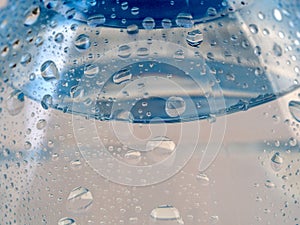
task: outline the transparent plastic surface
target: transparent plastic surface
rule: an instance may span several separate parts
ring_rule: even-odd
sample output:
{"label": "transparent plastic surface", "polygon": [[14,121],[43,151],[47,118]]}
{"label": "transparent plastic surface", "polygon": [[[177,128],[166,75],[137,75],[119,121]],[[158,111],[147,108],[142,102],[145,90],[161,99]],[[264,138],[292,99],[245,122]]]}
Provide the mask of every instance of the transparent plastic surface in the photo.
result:
{"label": "transparent plastic surface", "polygon": [[295,0],[197,1],[105,1],[89,0],[71,1],[49,0],[39,1],[27,0],[18,2],[2,1],[0,5],[0,131],[0,224],[56,224],[60,225],[113,224],[220,224],[224,225],[239,224],[286,224],[299,225],[299,184],[300,172],[299,131],[300,113],[299,84],[300,4]]}

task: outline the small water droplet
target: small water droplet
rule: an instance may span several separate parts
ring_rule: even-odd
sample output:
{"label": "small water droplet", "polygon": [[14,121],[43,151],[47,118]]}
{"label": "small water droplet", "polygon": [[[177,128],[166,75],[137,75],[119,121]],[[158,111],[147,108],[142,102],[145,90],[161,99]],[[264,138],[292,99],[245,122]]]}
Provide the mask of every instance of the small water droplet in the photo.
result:
{"label": "small water droplet", "polygon": [[85,77],[90,78],[94,78],[99,72],[99,67],[93,64],[88,64],[84,66],[84,73]]}
{"label": "small water droplet", "polygon": [[78,85],[75,85],[71,87],[70,90],[70,97],[73,98],[82,98],[84,95],[84,89],[83,87]]}
{"label": "small water droplet", "polygon": [[155,26],[155,20],[151,17],[147,17],[143,20],[142,24],[144,28],[144,29],[148,30],[152,30]]}
{"label": "small water droplet", "polygon": [[127,33],[130,34],[137,34],[139,31],[139,29],[137,25],[136,24],[132,24],[132,25],[127,26]]}
{"label": "small water droplet", "polygon": [[156,220],[177,220],[181,219],[181,217],[178,209],[170,205],[161,205],[151,211],[151,217]]}
{"label": "small water droplet", "polygon": [[256,24],[250,24],[249,27],[250,32],[254,34],[257,34],[258,32],[258,28]]}
{"label": "small water droplet", "polygon": [[87,188],[83,187],[77,187],[71,191],[67,199],[67,203],[66,204],[67,210],[77,213],[83,212],[90,208],[93,202],[93,198],[92,194]]}
{"label": "small water droplet", "polygon": [[216,8],[213,7],[209,7],[207,10],[207,15],[211,17],[213,17],[217,15],[217,11]]}
{"label": "small water droplet", "polygon": [[25,101],[23,92],[22,92],[19,90],[14,90],[9,96],[6,101],[6,107],[10,115],[14,116],[20,113],[24,107]]}
{"label": "small water droplet", "polygon": [[184,60],[185,56],[184,55],[184,51],[181,49],[180,49],[175,52],[173,57],[177,60],[181,61]]}
{"label": "small water droplet", "polygon": [[61,33],[57,33],[55,36],[54,41],[55,39],[55,42],[59,43],[63,42],[64,38],[64,35]]}
{"label": "small water droplet", "polygon": [[186,39],[187,42],[190,46],[195,47],[199,46],[203,41],[203,35],[200,31],[200,30],[196,29],[198,30],[195,30],[188,32]]}
{"label": "small water droplet", "polygon": [[42,45],[44,40],[43,41],[43,37],[39,36],[38,36],[35,41],[35,46],[38,47]]}
{"label": "small water droplet", "polygon": [[53,102],[53,99],[51,95],[47,94],[45,95],[44,95],[41,102],[41,106],[45,109],[47,110],[48,108],[52,106]]}
{"label": "small water droplet", "polygon": [[209,224],[214,224],[218,223],[219,219],[219,217],[217,216],[211,216],[210,219],[211,223]]}
{"label": "small water droplet", "polygon": [[197,180],[204,186],[208,185],[210,180],[209,178],[205,173],[199,172],[196,176]]}
{"label": "small water droplet", "polygon": [[76,223],[74,219],[65,217],[66,218],[62,218],[58,221],[58,225],[76,225]]}
{"label": "small water droplet", "polygon": [[275,43],[273,46],[273,51],[274,55],[278,57],[282,56],[282,50],[281,46]]}
{"label": "small water droplet", "polygon": [[38,130],[43,130],[41,129],[45,128],[47,123],[45,119],[40,119],[40,121],[39,119],[36,125],[36,126]]}
{"label": "small water droplet", "polygon": [[179,13],[176,18],[176,22],[177,26],[186,28],[190,28],[193,27],[194,24],[192,15],[189,13]]}
{"label": "small water droplet", "polygon": [[131,47],[127,45],[121,45],[118,50],[118,56],[122,58],[126,58],[130,57],[131,53]]}
{"label": "small water droplet", "polygon": [[138,48],[137,52],[137,56],[144,57],[149,55],[149,49],[145,47],[140,47],[142,48]]}
{"label": "small water droplet", "polygon": [[49,60],[47,61],[42,64],[40,69],[42,77],[47,81],[53,79],[59,79],[59,75],[58,70],[55,63],[53,61]]}
{"label": "small water droplet", "polygon": [[32,147],[32,146],[31,142],[27,141],[26,141],[24,145],[25,149],[28,150]]}
{"label": "small water droplet", "polygon": [[185,112],[186,108],[186,104],[184,100],[180,97],[172,96],[167,99],[165,106],[165,110],[167,114],[171,117],[177,117],[181,115]]}
{"label": "small water droplet", "polygon": [[262,52],[261,51],[261,47],[260,46],[256,46],[254,49],[254,54],[258,56],[260,56]]}
{"label": "small water droplet", "polygon": [[174,152],[176,148],[176,144],[170,138],[163,136],[160,136],[156,137],[147,141],[146,147],[146,151],[154,151],[159,154],[162,155],[168,155]]}
{"label": "small water droplet", "polygon": [[164,29],[168,29],[172,27],[172,21],[170,19],[164,18],[161,22],[161,24]]}
{"label": "small water droplet", "polygon": [[87,24],[92,27],[98,27],[102,25],[106,22],[106,19],[104,15],[100,14],[96,15],[94,15],[89,17],[87,21]]}
{"label": "small water droplet", "polygon": [[283,17],[282,19],[282,15],[279,9],[275,8],[273,11],[273,15],[276,21],[280,22],[281,20],[282,22]]}
{"label": "small water droplet", "polygon": [[298,122],[300,122],[300,102],[298,101],[290,101],[288,107],[289,105],[289,110],[293,118]]}
{"label": "small water droplet", "polygon": [[9,50],[9,47],[8,46],[4,46],[3,48],[2,46],[1,52],[1,56],[4,57],[8,54]]}
{"label": "small water droplet", "polygon": [[77,49],[81,50],[85,50],[89,48],[91,45],[90,40],[88,35],[84,34],[81,34],[77,36],[74,43]]}
{"label": "small water droplet", "polygon": [[141,160],[141,152],[139,151],[131,150],[127,152],[124,157],[126,161],[127,162],[131,164],[136,164],[140,162]]}
{"label": "small water droplet", "polygon": [[128,8],[128,2],[122,2],[121,5],[121,9],[123,10],[127,10]]}
{"label": "small water droplet", "polygon": [[70,163],[71,168],[75,170],[77,170],[81,168],[82,166],[82,162],[81,161],[77,159],[78,160],[72,160]]}
{"label": "small water droplet", "polygon": [[269,180],[268,179],[265,183],[265,187],[269,188],[272,189],[270,188],[275,188],[276,186],[274,183]]}
{"label": "small water droplet", "polygon": [[21,65],[25,66],[31,62],[32,57],[30,53],[26,53],[22,56],[20,61]]}
{"label": "small water droplet", "polygon": [[75,17],[76,13],[76,12],[75,8],[72,8],[68,9],[65,13],[65,17],[68,19],[73,19]]}
{"label": "small water droplet", "polygon": [[25,18],[24,24],[25,26],[29,26],[33,24],[38,20],[40,13],[40,8],[38,7],[34,7],[30,9]]}
{"label": "small water droplet", "polygon": [[113,81],[115,84],[119,84],[130,80],[132,78],[132,74],[129,69],[125,69],[127,68],[123,69],[119,71],[113,75]]}
{"label": "small water droplet", "polygon": [[137,7],[132,7],[131,12],[132,15],[138,15],[139,13],[139,8]]}

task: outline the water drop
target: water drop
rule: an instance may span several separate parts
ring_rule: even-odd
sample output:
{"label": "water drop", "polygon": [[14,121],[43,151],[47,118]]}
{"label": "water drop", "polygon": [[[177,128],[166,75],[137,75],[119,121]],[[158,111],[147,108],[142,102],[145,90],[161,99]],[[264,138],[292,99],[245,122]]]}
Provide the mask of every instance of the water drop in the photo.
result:
{"label": "water drop", "polygon": [[171,117],[177,117],[181,115],[185,112],[186,108],[186,104],[184,100],[180,97],[172,96],[167,99],[165,106],[165,110],[167,114]]}
{"label": "water drop", "polygon": [[298,122],[300,122],[300,102],[298,101],[290,101],[288,107],[289,105],[289,110],[293,118]]}
{"label": "water drop", "polygon": [[71,168],[75,170],[77,170],[81,168],[82,166],[82,162],[80,160],[76,159],[77,160],[72,160],[70,163]]}
{"label": "water drop", "polygon": [[141,158],[141,153],[142,152],[138,151],[131,150],[127,152],[124,157],[125,157],[126,161],[131,164],[136,164],[140,162]]}
{"label": "water drop", "polygon": [[273,51],[274,55],[278,57],[282,56],[282,50],[281,46],[275,43],[273,46]]}
{"label": "water drop", "polygon": [[68,19],[73,19],[75,17],[76,13],[76,12],[75,8],[70,8],[72,9],[68,9],[65,13],[65,17]]}
{"label": "water drop", "polygon": [[269,188],[272,189],[270,188],[275,188],[276,186],[274,183],[269,180],[268,179],[265,183],[265,187]]}
{"label": "water drop", "polygon": [[97,2],[97,0],[86,0],[86,4],[93,7],[94,6],[96,6]]}
{"label": "water drop", "polygon": [[170,19],[164,18],[161,22],[161,24],[164,29],[168,29],[172,27],[172,21]]}
{"label": "water drop", "polygon": [[127,45],[121,45],[118,50],[118,56],[122,58],[126,58],[130,57],[131,53],[131,47]]}
{"label": "water drop", "polygon": [[261,51],[261,47],[260,46],[256,46],[254,49],[254,54],[258,56],[260,56],[262,52]]}
{"label": "water drop", "polygon": [[92,194],[87,188],[83,187],[77,187],[71,191],[67,199],[67,201],[66,206],[68,210],[73,212],[78,213],[86,211],[92,204],[93,202],[93,198]]}
{"label": "water drop", "polygon": [[24,148],[27,150],[29,150],[32,146],[31,142],[27,141],[26,141],[24,145]]}
{"label": "water drop", "polygon": [[211,17],[213,17],[217,15],[217,11],[216,8],[213,7],[209,7],[207,10],[207,15]]}
{"label": "water drop", "polygon": [[273,11],[273,15],[276,21],[280,22],[281,20],[282,22],[282,15],[279,9],[275,8]]}
{"label": "water drop", "polygon": [[73,98],[82,98],[84,94],[84,89],[83,87],[78,85],[75,85],[71,87],[70,90],[70,97]]}
{"label": "water drop", "polygon": [[196,176],[197,180],[204,186],[208,185],[210,180],[209,178],[205,173],[199,172]]}
{"label": "water drop", "polygon": [[59,75],[58,70],[55,63],[53,61],[49,60],[47,61],[42,64],[40,69],[42,77],[47,81],[53,79],[59,79]]}
{"label": "water drop", "polygon": [[149,55],[149,49],[145,47],[140,47],[142,48],[138,48],[137,52],[137,56],[144,57]]}
{"label": "water drop", "polygon": [[258,33],[258,29],[257,25],[253,24],[250,24],[249,27],[250,32],[254,34],[257,34]]}
{"label": "water drop", "polygon": [[45,95],[44,95],[41,102],[41,106],[45,109],[47,110],[48,108],[52,106],[53,102],[53,99],[51,95],[47,94]]}
{"label": "water drop", "polygon": [[58,225],[76,225],[76,223],[74,219],[65,217],[66,218],[62,218],[58,221]]}
{"label": "water drop", "polygon": [[81,50],[85,50],[89,48],[91,44],[90,41],[89,36],[85,34],[81,34],[77,36],[74,43],[77,49]]}
{"label": "water drop", "polygon": [[128,2],[122,2],[121,5],[121,9],[123,10],[127,10],[128,8]]}
{"label": "water drop", "polygon": [[210,219],[211,223],[209,224],[214,224],[218,223],[219,219],[219,217],[217,216],[211,216]]}
{"label": "water drop", "polygon": [[194,24],[192,15],[188,13],[179,13],[176,18],[176,22],[177,26],[186,28],[190,28],[193,27]]}
{"label": "water drop", "polygon": [[106,20],[105,16],[101,14],[97,14],[99,15],[94,15],[89,17],[87,21],[87,24],[92,27],[98,27],[104,24]]}
{"label": "water drop", "polygon": [[39,36],[38,36],[35,41],[35,43],[34,43],[36,47],[38,47],[42,45],[44,40],[43,37]]}
{"label": "water drop", "polygon": [[47,123],[45,119],[40,119],[40,121],[39,119],[36,125],[36,126],[38,130],[43,130],[41,129],[45,128]]}
{"label": "water drop", "polygon": [[147,17],[143,20],[142,24],[144,28],[144,29],[148,30],[152,30],[155,26],[155,20],[151,17]]}
{"label": "water drop", "polygon": [[29,26],[33,24],[38,20],[40,13],[40,8],[38,7],[33,7],[35,8],[31,8],[31,10],[27,13],[24,23],[25,26]]}
{"label": "water drop", "polygon": [[25,102],[24,101],[24,93],[19,90],[14,90],[9,96],[6,101],[6,107],[10,115],[14,116],[20,113],[24,107]]}
{"label": "water drop", "polygon": [[129,70],[125,68],[126,69],[123,69],[119,71],[113,75],[113,81],[115,84],[119,84],[130,80],[132,77],[132,73],[129,71],[131,70]]}
{"label": "water drop", "polygon": [[133,7],[131,10],[131,14],[134,15],[138,15],[139,13],[139,8],[137,7]]}
{"label": "water drop", "polygon": [[4,46],[3,48],[2,46],[1,52],[1,56],[4,57],[8,54],[9,50],[9,47],[8,46]]}
{"label": "water drop", "polygon": [[186,39],[187,42],[190,46],[195,47],[199,46],[203,41],[203,35],[200,31],[200,30],[196,29],[198,30],[195,30],[188,32]]}
{"label": "water drop", "polygon": [[57,33],[55,36],[54,41],[55,39],[55,42],[59,43],[63,42],[64,36],[62,33]]}
{"label": "water drop", "polygon": [[181,217],[179,212],[178,209],[170,205],[161,205],[151,211],[151,217],[156,220],[179,220]]}
{"label": "water drop", "polygon": [[174,152],[176,148],[176,144],[170,138],[163,136],[160,136],[156,137],[147,141],[146,147],[146,151],[153,151],[153,150],[157,153],[161,155],[166,155],[170,154]]}
{"label": "water drop", "polygon": [[174,54],[174,56],[173,56],[176,60],[181,61],[185,58],[184,53],[185,52],[181,49],[177,50]]}
{"label": "water drop", "polygon": [[99,72],[99,67],[93,64],[88,64],[84,66],[84,76],[88,78],[94,78]]}
{"label": "water drop", "polygon": [[139,29],[137,25],[136,24],[132,24],[132,25],[127,26],[127,33],[130,34],[137,34],[139,31]]}
{"label": "water drop", "polygon": [[22,56],[20,61],[21,65],[25,66],[31,62],[32,57],[30,53],[26,53]]}

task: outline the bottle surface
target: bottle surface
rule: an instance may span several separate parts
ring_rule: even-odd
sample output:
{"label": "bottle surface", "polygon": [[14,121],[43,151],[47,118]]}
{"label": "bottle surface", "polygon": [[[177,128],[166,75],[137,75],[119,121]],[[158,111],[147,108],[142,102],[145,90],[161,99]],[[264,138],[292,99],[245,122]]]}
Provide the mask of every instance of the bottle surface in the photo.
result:
{"label": "bottle surface", "polygon": [[300,175],[299,128],[300,117],[299,78],[300,4],[296,1],[265,0],[227,1],[179,1],[99,1],[95,0],[75,1],[48,0],[40,1],[28,0],[16,3],[10,1],[0,4],[0,71],[1,78],[0,112],[0,168],[1,172],[0,189],[1,224],[56,224],[60,225],[111,224],[192,224],[254,224],[299,224],[299,179]]}

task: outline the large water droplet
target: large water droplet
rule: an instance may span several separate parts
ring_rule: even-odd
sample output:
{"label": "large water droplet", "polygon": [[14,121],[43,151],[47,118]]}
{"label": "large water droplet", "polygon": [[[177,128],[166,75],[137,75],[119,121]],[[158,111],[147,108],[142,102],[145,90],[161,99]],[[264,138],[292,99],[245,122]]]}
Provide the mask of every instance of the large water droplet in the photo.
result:
{"label": "large water droplet", "polygon": [[42,64],[40,69],[42,77],[47,81],[53,79],[59,79],[59,75],[58,70],[55,63],[53,61],[49,60],[47,61]]}
{"label": "large water droplet", "polygon": [[129,70],[125,68],[126,69],[123,69],[119,71],[113,75],[113,82],[117,84],[124,83],[122,82],[129,81],[132,77],[132,73],[129,71],[131,70]]}
{"label": "large water droplet", "polygon": [[140,162],[141,160],[141,153],[142,152],[138,151],[131,150],[127,152],[124,157],[126,161],[127,162],[131,164],[136,164]]}
{"label": "large water droplet", "polygon": [[24,23],[24,25],[29,26],[33,24],[38,20],[40,13],[40,8],[38,7],[33,7],[33,9],[32,7],[28,13],[27,13]]}
{"label": "large water droplet", "polygon": [[66,218],[62,218],[58,221],[58,225],[76,225],[76,223],[74,219],[65,217]]}
{"label": "large water droplet", "polygon": [[168,29],[172,27],[172,21],[170,19],[164,18],[161,22],[161,24],[163,28]]}
{"label": "large water droplet", "polygon": [[93,198],[92,194],[87,188],[83,187],[77,187],[71,191],[67,199],[67,204],[66,206],[68,210],[77,213],[83,212],[86,210],[91,206],[93,202]]}
{"label": "large water droplet", "polygon": [[289,110],[294,119],[298,122],[300,122],[300,102],[298,101],[290,101],[288,107],[289,105]]}
{"label": "large water droplet", "polygon": [[127,33],[130,34],[137,34],[139,31],[139,29],[137,25],[136,24],[132,24],[132,25],[127,26]]}
{"label": "large water droplet", "polygon": [[271,166],[275,171],[279,171],[282,167],[283,159],[280,154],[281,153],[277,152],[272,156],[271,161]]}
{"label": "large water droplet", "polygon": [[151,211],[151,217],[156,220],[180,220],[181,218],[180,213],[177,208],[174,207],[170,205],[161,205]]}
{"label": "large water droplet", "polygon": [[77,49],[82,50],[88,49],[90,46],[91,45],[90,40],[88,35],[84,34],[81,34],[77,36],[74,43]]}
{"label": "large water droplet", "polygon": [[176,117],[181,115],[185,112],[186,108],[186,104],[184,100],[180,97],[172,96],[167,99],[165,106],[165,110],[167,114],[171,117]]}
{"label": "large water droplet", "polygon": [[176,22],[177,26],[186,28],[190,28],[193,27],[193,23],[194,24],[192,15],[189,13],[179,13],[176,18]]}
{"label": "large water droplet", "polygon": [[188,32],[186,39],[187,42],[190,46],[195,47],[199,46],[203,41],[203,35],[200,31],[200,30],[196,29],[198,30],[195,30]]}
{"label": "large water droplet", "polygon": [[118,56],[122,58],[126,58],[130,57],[131,53],[131,47],[127,45],[121,45],[118,50]]}
{"label": "large water droplet", "polygon": [[153,29],[155,26],[155,20],[151,17],[147,17],[143,20],[142,24],[144,28],[144,29],[149,30]]}
{"label": "large water droplet", "polygon": [[40,130],[41,130],[46,127],[47,121],[45,119],[42,119],[38,120],[38,121],[36,125],[37,129]]}
{"label": "large water droplet", "polygon": [[99,15],[94,15],[89,17],[87,21],[87,24],[92,27],[98,27],[104,24],[106,20],[105,16],[101,14],[97,14]]}
{"label": "large water droplet", "polygon": [[26,53],[22,56],[20,61],[21,65],[25,66],[31,62],[32,57],[30,53]]}
{"label": "large water droplet", "polygon": [[48,108],[52,106],[53,102],[53,99],[51,95],[47,94],[45,95],[44,95],[41,102],[41,106],[45,109],[47,110]]}
{"label": "large water droplet", "polygon": [[85,65],[84,69],[84,73],[85,77],[90,78],[92,78],[96,76],[99,72],[99,67],[95,65],[91,64],[86,64],[88,65]]}
{"label": "large water droplet", "polygon": [[9,114],[13,116],[19,114],[22,110],[24,107],[25,102],[24,101],[24,96],[23,92],[22,92],[18,90],[14,90],[9,96],[6,101],[6,106],[9,113]]}
{"label": "large water droplet", "polygon": [[171,154],[176,148],[176,144],[170,138],[163,136],[158,136],[148,141],[146,145],[146,151],[154,151],[161,155]]}

